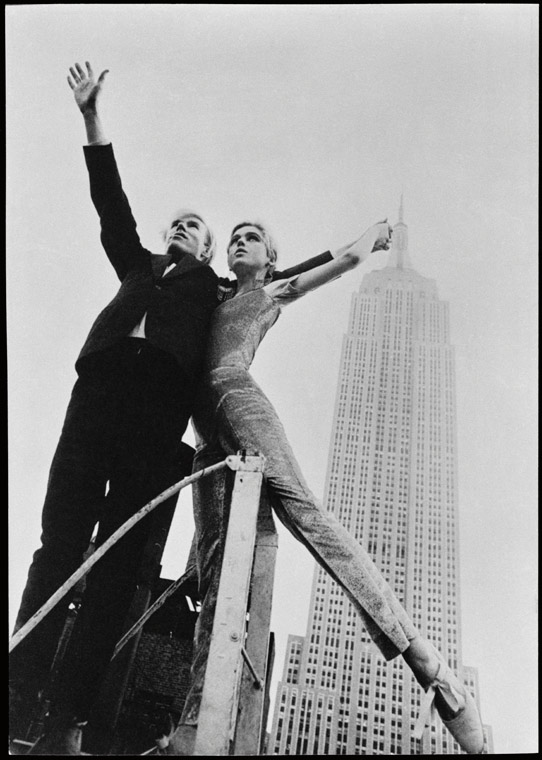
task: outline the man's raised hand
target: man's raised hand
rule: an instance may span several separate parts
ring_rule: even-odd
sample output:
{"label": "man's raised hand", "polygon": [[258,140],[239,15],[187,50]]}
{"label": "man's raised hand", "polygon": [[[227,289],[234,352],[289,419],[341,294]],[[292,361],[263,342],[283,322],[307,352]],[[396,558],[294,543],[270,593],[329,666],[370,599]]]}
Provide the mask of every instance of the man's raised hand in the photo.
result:
{"label": "man's raised hand", "polygon": [[96,111],[97,99],[100,93],[105,77],[109,70],[104,70],[96,80],[90,62],[85,62],[87,72],[77,63],[72,67],[70,67],[70,74],[67,78],[68,83],[74,94],[75,100],[81,112],[84,114],[89,111]]}

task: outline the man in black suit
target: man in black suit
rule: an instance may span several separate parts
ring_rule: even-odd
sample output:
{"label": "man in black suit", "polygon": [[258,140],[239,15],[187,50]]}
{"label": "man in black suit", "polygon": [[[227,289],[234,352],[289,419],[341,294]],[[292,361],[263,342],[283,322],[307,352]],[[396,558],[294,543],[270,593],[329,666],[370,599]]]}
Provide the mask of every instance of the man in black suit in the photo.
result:
{"label": "man in black suit", "polygon": [[[42,545],[34,554],[16,623],[16,632],[79,566],[98,522],[98,545],[149,500],[190,471],[191,460],[182,441],[191,413],[194,395],[202,365],[211,314],[221,298],[228,297],[229,280],[220,280],[209,265],[216,247],[213,234],[199,215],[185,209],[174,216],[165,235],[166,255],[154,255],[141,245],[132,213],[122,187],[111,144],[106,139],[98,113],[97,102],[107,70],[96,79],[88,62],[85,70],[77,63],[67,78],[85,122],[88,144],[84,149],[92,199],[100,217],[102,244],[122,284],[117,294],[95,321],[76,362],[77,377],[50,472],[42,519]],[[148,526],[144,519],[114,546],[88,575],[83,605],[63,668],[48,739],[34,750],[34,754],[79,754],[81,734],[79,726],[86,721],[120,632],[133,594]],[[46,683],[66,615],[68,601],[59,603],[13,651],[10,666],[11,735],[17,735],[17,720]],[[274,277],[290,276],[331,259],[328,252]]]}
{"label": "man in black suit", "polygon": [[[78,567],[99,521],[98,545],[140,507],[191,470],[182,439],[191,414],[192,401],[202,363],[209,321],[217,302],[218,277],[208,265],[214,252],[214,236],[199,215],[185,210],[174,217],[166,233],[166,255],[155,256],[141,245],[132,213],[121,184],[111,145],[106,141],[96,106],[106,72],[96,81],[89,65],[86,73],[78,64],[68,79],[85,122],[89,145],[84,148],[90,180],[91,196],[100,218],[102,244],[121,282],[119,292],[95,320],[75,365],[78,374],[50,472],[42,519],[41,547],[35,552],[14,630],[18,630]],[[111,550],[88,577],[84,608],[78,622],[82,632],[74,657],[77,667],[62,685],[60,711],[85,720],[121,629],[132,596],[147,529],[144,520]],[[14,651],[10,662],[10,678],[15,700],[29,699],[41,689],[48,676],[66,614],[68,601],[58,604]],[[85,625],[86,610],[92,611],[92,620]]]}

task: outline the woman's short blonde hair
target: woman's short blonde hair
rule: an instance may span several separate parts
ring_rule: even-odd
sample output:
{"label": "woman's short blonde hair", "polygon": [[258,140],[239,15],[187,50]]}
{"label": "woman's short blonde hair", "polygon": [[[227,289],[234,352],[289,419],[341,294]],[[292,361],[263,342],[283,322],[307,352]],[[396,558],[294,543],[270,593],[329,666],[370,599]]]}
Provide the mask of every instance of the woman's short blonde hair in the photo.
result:
{"label": "woman's short blonde hair", "polygon": [[271,234],[263,224],[259,222],[248,221],[244,221],[235,225],[230,235],[230,241],[237,229],[248,226],[256,227],[262,235],[270,261],[266,277],[266,281],[271,280],[275,269],[278,256],[277,246]]}

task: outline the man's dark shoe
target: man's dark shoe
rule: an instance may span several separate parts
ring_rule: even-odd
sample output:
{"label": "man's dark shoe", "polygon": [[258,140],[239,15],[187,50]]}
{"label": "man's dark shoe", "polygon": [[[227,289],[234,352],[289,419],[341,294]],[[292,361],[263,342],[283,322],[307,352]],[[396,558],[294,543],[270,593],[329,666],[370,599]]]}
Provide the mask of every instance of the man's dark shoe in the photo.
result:
{"label": "man's dark shoe", "polygon": [[82,730],[87,721],[79,721],[75,718],[71,716],[59,716],[52,719],[48,723],[42,736],[37,740],[28,753],[31,755],[47,755],[51,756],[66,755],[81,755],[82,735]]}

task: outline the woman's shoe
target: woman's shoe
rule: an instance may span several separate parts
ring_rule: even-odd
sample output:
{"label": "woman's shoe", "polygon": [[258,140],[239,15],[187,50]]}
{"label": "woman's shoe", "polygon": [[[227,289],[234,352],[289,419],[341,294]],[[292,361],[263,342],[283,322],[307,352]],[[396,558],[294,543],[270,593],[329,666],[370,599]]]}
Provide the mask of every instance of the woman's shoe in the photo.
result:
{"label": "woman's shoe", "polygon": [[442,719],[443,723],[464,751],[470,754],[482,754],[484,747],[484,735],[480,716],[475,701],[469,691],[459,680],[443,659],[441,655],[435,651],[439,661],[439,668],[436,675],[427,688],[420,710],[420,714],[413,733],[414,738],[421,738],[426,725],[430,723],[433,711],[438,708],[434,703],[435,696],[437,691],[455,717],[447,720]]}

